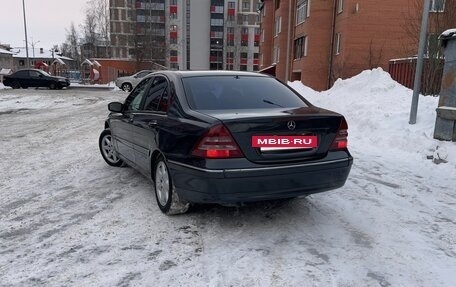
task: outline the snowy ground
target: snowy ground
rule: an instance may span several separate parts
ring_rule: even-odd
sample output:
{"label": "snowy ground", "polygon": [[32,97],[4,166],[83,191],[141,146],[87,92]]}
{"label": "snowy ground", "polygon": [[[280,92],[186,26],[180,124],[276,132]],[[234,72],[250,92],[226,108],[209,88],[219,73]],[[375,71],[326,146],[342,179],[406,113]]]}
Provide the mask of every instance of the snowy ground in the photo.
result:
{"label": "snowy ground", "polygon": [[[315,286],[456,286],[456,143],[440,143],[431,138],[437,98],[421,98],[418,122],[414,127],[407,124],[411,92],[394,83],[381,70],[373,70],[347,81],[339,82],[328,92],[316,93],[293,82],[313,103],[345,113],[349,124],[349,145],[355,161],[347,184],[341,189],[286,202],[260,203],[237,209],[214,206],[198,207],[186,215],[170,217],[161,214],[156,205],[151,183],[131,168],[112,168],[104,163],[98,151],[97,140],[107,113],[107,102],[124,99],[124,92],[68,90],[59,91],[6,89],[0,91],[0,180],[0,286]],[[446,153],[448,163],[437,165],[425,157],[438,146]]]}

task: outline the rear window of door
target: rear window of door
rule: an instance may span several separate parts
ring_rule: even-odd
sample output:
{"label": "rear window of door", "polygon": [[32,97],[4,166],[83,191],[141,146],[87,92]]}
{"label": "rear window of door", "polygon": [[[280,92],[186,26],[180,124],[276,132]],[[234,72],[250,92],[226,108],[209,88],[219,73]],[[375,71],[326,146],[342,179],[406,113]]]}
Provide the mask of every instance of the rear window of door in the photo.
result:
{"label": "rear window of door", "polygon": [[191,108],[197,110],[259,109],[284,108],[290,108],[307,107],[308,103],[302,98],[285,85],[273,78],[266,77],[246,76],[236,76],[211,76],[191,77],[183,78],[183,83],[187,99]]}
{"label": "rear window of door", "polygon": [[153,81],[145,99],[144,104],[144,110],[149,111],[167,112],[169,99],[168,94],[168,82],[166,78],[162,76],[156,76]]}
{"label": "rear window of door", "polygon": [[27,70],[21,70],[23,71],[18,71],[13,75],[16,77],[21,78],[25,78],[29,77],[29,74]]}

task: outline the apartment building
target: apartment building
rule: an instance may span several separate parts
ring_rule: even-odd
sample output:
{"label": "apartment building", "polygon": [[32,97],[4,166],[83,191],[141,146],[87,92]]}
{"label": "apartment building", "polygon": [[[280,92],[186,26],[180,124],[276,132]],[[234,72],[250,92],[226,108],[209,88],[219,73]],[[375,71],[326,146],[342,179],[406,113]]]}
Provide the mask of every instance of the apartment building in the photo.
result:
{"label": "apartment building", "polygon": [[260,31],[258,10],[259,6],[259,0],[200,0],[196,1],[184,0],[110,0],[112,58],[129,59],[139,61],[151,60],[172,69],[187,70],[225,69],[254,71],[259,69],[259,47]]}
{"label": "apartment building", "polygon": [[[357,74],[363,70],[378,67],[388,70],[388,64],[391,59],[407,57],[416,55],[421,17],[422,1],[412,0],[394,0],[372,1],[346,0],[264,0],[261,11],[260,69],[273,72],[280,79],[285,81],[301,80],[304,84],[317,90],[323,90],[331,87],[337,78],[346,78]],[[447,11],[455,9],[445,9],[450,0],[431,0],[430,30],[436,30],[433,24],[437,18],[448,18]],[[446,21],[446,26],[451,26],[450,21]]]}

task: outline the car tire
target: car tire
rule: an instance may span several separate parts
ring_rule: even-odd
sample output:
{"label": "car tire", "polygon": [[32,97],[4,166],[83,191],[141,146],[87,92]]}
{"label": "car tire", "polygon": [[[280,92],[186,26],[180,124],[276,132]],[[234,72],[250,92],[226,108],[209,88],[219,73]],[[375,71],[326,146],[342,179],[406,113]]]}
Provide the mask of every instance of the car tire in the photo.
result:
{"label": "car tire", "polygon": [[16,81],[17,82],[13,82],[11,86],[13,89],[19,89],[21,87],[20,83]]}
{"label": "car tire", "polygon": [[157,203],[159,207],[162,212],[168,215],[173,215],[185,213],[189,208],[190,204],[179,199],[179,197],[175,190],[165,159],[162,156],[157,159],[153,170],[154,178],[154,186]]}
{"label": "car tire", "polygon": [[56,89],[56,84],[54,83],[50,83],[49,85],[49,89],[53,90]]}
{"label": "car tire", "polygon": [[130,92],[132,89],[132,85],[129,83],[124,83],[121,85],[121,89],[126,92]]}
{"label": "car tire", "polygon": [[119,158],[112,143],[112,138],[111,133],[109,129],[105,129],[100,135],[99,140],[99,146],[101,154],[106,163],[111,166],[120,167],[125,165],[123,161]]}

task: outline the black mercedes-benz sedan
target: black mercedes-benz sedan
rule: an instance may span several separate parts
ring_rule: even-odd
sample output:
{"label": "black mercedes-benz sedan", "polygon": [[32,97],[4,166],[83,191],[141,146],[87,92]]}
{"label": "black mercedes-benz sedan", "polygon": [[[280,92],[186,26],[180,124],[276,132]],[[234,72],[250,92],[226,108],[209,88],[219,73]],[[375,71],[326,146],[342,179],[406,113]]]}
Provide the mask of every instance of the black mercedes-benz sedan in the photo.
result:
{"label": "black mercedes-benz sedan", "polygon": [[69,79],[64,77],[52,76],[46,72],[39,69],[23,69],[16,72],[10,75],[4,77],[3,85],[9,86],[14,89],[23,88],[25,89],[29,87],[47,87],[50,89],[61,89],[70,85]]}
{"label": "black mercedes-benz sedan", "polygon": [[115,102],[108,104],[110,113],[99,139],[99,147],[104,160],[111,166],[129,165],[142,173],[154,182],[157,203],[162,212],[172,214],[185,212],[191,203],[216,203],[228,205],[246,202],[296,197],[338,188],[343,186],[349,174],[353,159],[347,148],[347,123],[342,115],[314,106],[295,91],[275,78],[257,73],[225,71],[161,71],[149,75],[136,86],[123,103]]}

